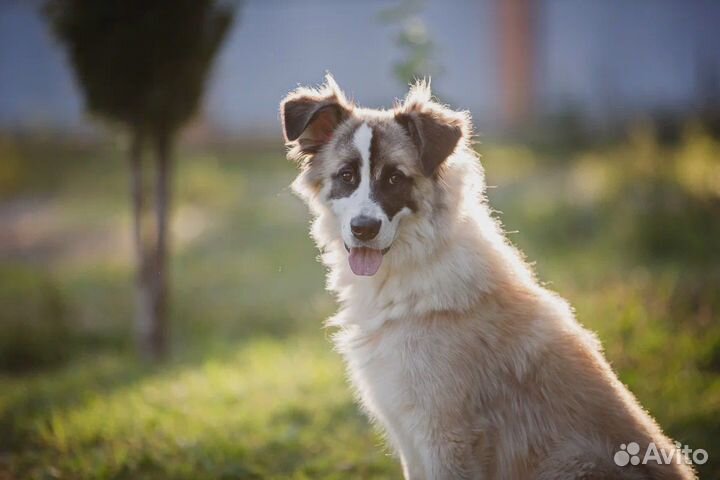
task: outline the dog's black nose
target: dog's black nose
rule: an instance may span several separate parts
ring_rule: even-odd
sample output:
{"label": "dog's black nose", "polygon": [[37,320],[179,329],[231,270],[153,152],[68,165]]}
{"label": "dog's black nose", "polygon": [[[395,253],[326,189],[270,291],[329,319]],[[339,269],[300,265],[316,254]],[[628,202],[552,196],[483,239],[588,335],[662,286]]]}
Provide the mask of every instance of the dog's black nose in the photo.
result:
{"label": "dog's black nose", "polygon": [[371,240],[377,236],[381,226],[381,220],[362,215],[352,219],[350,223],[352,234],[359,240],[366,241]]}

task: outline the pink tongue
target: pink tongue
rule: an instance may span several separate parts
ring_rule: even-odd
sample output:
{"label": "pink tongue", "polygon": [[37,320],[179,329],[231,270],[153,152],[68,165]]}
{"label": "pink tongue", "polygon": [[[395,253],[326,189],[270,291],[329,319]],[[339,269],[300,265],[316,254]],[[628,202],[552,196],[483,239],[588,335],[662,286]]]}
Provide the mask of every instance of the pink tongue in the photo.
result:
{"label": "pink tongue", "polygon": [[352,272],[357,275],[372,276],[377,272],[382,262],[383,256],[381,251],[364,247],[356,247],[350,249],[349,256],[349,262]]}

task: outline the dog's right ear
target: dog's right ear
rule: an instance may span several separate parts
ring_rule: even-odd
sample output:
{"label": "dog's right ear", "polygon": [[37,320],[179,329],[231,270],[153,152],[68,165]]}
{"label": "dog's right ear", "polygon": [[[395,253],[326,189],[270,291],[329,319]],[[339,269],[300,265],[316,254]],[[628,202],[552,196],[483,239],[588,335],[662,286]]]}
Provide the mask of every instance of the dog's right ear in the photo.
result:
{"label": "dog's right ear", "polygon": [[305,157],[317,153],[332,137],[335,130],[342,121],[346,119],[350,113],[352,106],[346,99],[344,95],[330,75],[327,75],[325,84],[317,90],[301,87],[289,94],[281,103],[280,108],[281,122],[286,143],[297,148],[295,155]]}
{"label": "dog's right ear", "polygon": [[424,174],[429,177],[435,175],[442,163],[454,152],[458,145],[469,138],[471,130],[469,115],[465,112],[456,112],[432,100],[429,82],[421,80],[413,84],[403,103],[397,106],[395,110],[395,119],[403,127],[418,150],[420,163]]}

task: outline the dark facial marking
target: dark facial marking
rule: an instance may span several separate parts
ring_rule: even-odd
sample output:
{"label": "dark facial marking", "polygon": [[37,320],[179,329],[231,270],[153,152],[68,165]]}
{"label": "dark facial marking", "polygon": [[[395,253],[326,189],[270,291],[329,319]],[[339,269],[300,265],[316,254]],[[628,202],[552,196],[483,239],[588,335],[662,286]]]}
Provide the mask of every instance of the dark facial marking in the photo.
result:
{"label": "dark facial marking", "polygon": [[417,206],[415,202],[412,198],[412,179],[407,177],[394,167],[389,165],[382,166],[382,170],[378,179],[373,182],[371,190],[371,197],[379,204],[390,220],[401,210],[406,207],[413,211],[417,211]]}
{"label": "dark facial marking", "polygon": [[360,182],[360,163],[359,159],[352,159],[341,166],[333,175],[331,179],[331,189],[327,199],[336,199],[348,197],[356,190]]}
{"label": "dark facial marking", "polygon": [[417,211],[417,206],[412,197],[412,179],[406,176],[395,167],[384,162],[381,151],[382,131],[374,126],[370,149],[370,169],[373,179],[371,183],[371,198],[378,203],[390,220],[400,211],[406,207],[413,211]]}

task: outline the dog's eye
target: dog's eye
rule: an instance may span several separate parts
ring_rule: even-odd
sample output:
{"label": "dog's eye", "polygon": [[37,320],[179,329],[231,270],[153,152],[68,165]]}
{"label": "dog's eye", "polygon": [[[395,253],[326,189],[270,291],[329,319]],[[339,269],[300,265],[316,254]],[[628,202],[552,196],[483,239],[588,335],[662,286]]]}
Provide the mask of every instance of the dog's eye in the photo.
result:
{"label": "dog's eye", "polygon": [[388,180],[389,184],[393,185],[397,185],[398,184],[405,178],[403,174],[400,172],[395,172],[389,176]]}
{"label": "dog's eye", "polygon": [[340,177],[344,183],[354,183],[355,179],[355,175],[352,169],[347,168],[340,171]]}

